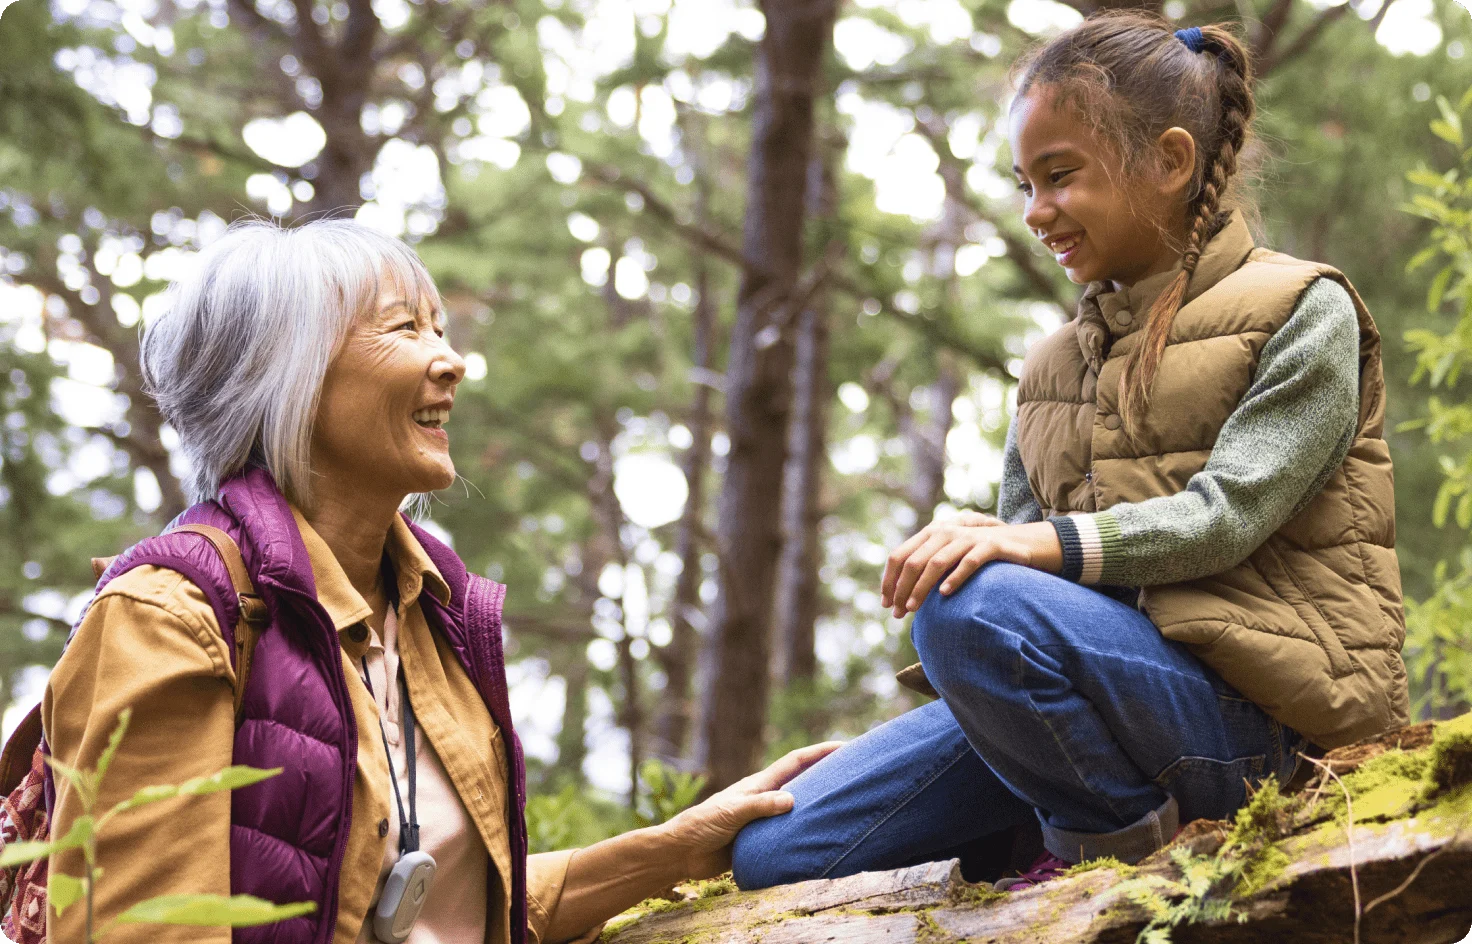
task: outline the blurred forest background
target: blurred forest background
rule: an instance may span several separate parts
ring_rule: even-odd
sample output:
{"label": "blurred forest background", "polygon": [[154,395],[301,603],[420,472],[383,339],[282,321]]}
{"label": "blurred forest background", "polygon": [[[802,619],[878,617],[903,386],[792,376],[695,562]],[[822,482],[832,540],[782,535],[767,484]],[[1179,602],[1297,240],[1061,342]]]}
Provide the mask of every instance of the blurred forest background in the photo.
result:
{"label": "blurred forest background", "polygon": [[[1009,66],[1021,51],[1111,0],[15,0],[0,20],[0,697],[11,723],[35,700],[92,583],[89,562],[156,531],[183,507],[172,435],[140,392],[136,341],[168,281],[232,220],[254,213],[292,220],[347,213],[412,241],[445,294],[452,341],[470,365],[449,430],[461,482],[435,499],[429,517],[472,568],[509,584],[507,628],[514,708],[529,754],[536,848],[581,843],[687,800],[696,771],[723,785],[792,745],[855,734],[916,704],[891,678],[912,656],[906,627],[878,607],[877,580],[888,550],[935,515],[992,507],[1016,373],[1025,347],[1070,316],[1078,291],[1022,226],[1003,133]],[[1171,0],[1149,4],[1183,25],[1238,20],[1257,58],[1265,160],[1257,182],[1266,244],[1343,268],[1363,293],[1384,332],[1397,482],[1400,558],[1413,621],[1407,649],[1419,715],[1453,714],[1472,698],[1471,464],[1460,436],[1472,430],[1457,373],[1472,351],[1472,217],[1460,188],[1462,92],[1472,85],[1472,24],[1452,0]]]}

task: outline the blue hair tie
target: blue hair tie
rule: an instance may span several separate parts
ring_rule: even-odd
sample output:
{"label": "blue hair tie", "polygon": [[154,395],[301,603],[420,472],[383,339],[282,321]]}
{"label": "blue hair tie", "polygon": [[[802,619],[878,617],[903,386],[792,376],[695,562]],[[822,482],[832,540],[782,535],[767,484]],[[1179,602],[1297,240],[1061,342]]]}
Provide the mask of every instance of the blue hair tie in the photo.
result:
{"label": "blue hair tie", "polygon": [[1175,31],[1174,36],[1186,45],[1188,49],[1194,53],[1200,53],[1203,49],[1203,37],[1202,30],[1198,27],[1193,26]]}

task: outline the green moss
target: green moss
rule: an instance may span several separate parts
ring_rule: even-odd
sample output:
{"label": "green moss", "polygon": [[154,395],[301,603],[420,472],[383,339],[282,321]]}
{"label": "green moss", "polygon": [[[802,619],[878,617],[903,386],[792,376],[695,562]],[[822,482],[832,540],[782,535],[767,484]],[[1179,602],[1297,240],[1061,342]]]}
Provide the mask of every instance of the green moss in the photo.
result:
{"label": "green moss", "polygon": [[[1429,805],[1437,805],[1438,798],[1451,793],[1460,793],[1462,785],[1472,783],[1472,712],[1436,725],[1432,745],[1414,751],[1390,750],[1366,762],[1341,779],[1352,798],[1356,822],[1394,818]],[[1346,819],[1346,805],[1342,790],[1333,784],[1325,787],[1321,808],[1342,828]]]}
{"label": "green moss", "polygon": [[685,903],[661,898],[651,898],[643,901],[633,907],[609,920],[600,936],[600,941],[608,940],[612,936],[645,916],[676,910],[682,907]]}
{"label": "green moss", "polygon": [[953,900],[958,903],[975,904],[984,904],[1008,898],[1008,893],[996,889],[988,883],[966,884],[956,890],[952,896]]}
{"label": "green moss", "polygon": [[1112,856],[1106,856],[1084,861],[1064,871],[1064,876],[1074,876],[1101,869],[1109,869],[1114,871],[1122,878],[1131,878],[1139,871],[1135,866],[1129,865]]}
{"label": "green moss", "polygon": [[941,928],[929,912],[916,912],[915,944],[947,944],[954,940],[953,936]]}
{"label": "green moss", "polygon": [[1426,774],[1426,798],[1472,781],[1472,712],[1448,722],[1437,724],[1430,749]]}
{"label": "green moss", "polygon": [[1234,849],[1254,850],[1275,842],[1284,836],[1288,830],[1292,814],[1301,802],[1297,797],[1287,797],[1282,794],[1275,777],[1270,776],[1261,784],[1248,802],[1236,812],[1234,825],[1223,846],[1223,851]]}
{"label": "green moss", "polygon": [[1269,845],[1243,864],[1240,878],[1234,892],[1238,896],[1249,896],[1261,890],[1285,872],[1292,860],[1278,845]]}
{"label": "green moss", "polygon": [[695,892],[694,897],[699,900],[722,896],[733,893],[739,890],[733,879],[732,874],[728,872],[713,879],[689,883],[689,887],[693,888]]}

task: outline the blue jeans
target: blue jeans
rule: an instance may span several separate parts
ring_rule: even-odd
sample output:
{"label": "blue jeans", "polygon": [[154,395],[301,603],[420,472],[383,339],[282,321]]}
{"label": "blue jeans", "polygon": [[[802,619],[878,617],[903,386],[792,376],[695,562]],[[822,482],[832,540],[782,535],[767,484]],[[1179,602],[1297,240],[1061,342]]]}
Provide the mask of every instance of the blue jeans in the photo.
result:
{"label": "blue jeans", "polygon": [[911,634],[929,679],[944,700],[915,709],[864,734],[796,778],[786,787],[796,799],[792,812],[748,824],[734,843],[734,879],[743,889],[892,868],[940,858],[945,851],[1037,817],[1047,850],[1071,863],[1110,854],[1131,863],[1168,843],[1178,824],[1198,818],[1226,819],[1245,801],[1246,783],[1291,776],[1304,740],[1234,690],[1183,646],[1165,639],[1142,612],[1094,590],[1018,564],[992,563],[983,568],[948,598],[932,592],[915,616]]}

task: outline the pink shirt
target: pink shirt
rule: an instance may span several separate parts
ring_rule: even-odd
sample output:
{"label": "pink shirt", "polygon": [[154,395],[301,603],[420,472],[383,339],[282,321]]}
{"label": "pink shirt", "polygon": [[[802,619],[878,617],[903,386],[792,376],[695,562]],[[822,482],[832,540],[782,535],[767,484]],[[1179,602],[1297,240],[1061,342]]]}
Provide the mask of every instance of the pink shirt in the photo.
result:
{"label": "pink shirt", "polygon": [[[483,944],[486,939],[487,906],[486,893],[490,858],[475,825],[423,729],[415,724],[417,817],[420,827],[420,849],[434,858],[437,867],[427,899],[406,944]],[[382,640],[374,633],[367,655],[368,678],[388,742],[392,766],[407,817],[409,800],[406,743],[401,726],[403,692],[398,679],[397,618],[391,606],[386,615]],[[398,859],[399,833],[398,803],[391,798],[387,844],[369,914],[358,936],[358,944],[376,944],[372,919],[386,879]]]}

